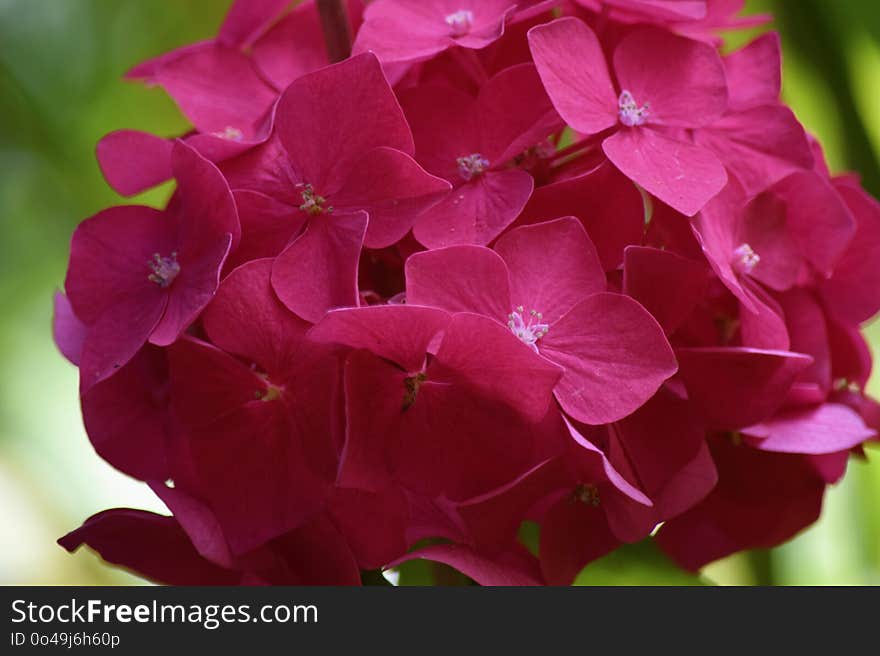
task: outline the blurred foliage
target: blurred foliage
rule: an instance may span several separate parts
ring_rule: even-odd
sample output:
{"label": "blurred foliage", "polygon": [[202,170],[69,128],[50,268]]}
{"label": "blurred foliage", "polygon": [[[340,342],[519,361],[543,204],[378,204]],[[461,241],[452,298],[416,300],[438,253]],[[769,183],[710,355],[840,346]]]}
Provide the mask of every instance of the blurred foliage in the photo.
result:
{"label": "blurred foliage", "polygon": [[[124,72],[139,61],[214,34],[230,0],[0,0],[0,308],[0,512],[3,516],[0,583],[89,584],[137,582],[136,578],[107,568],[85,551],[69,557],[53,541],[99,509],[123,505],[163,510],[145,486],[116,473],[93,453],[80,424],[75,370],[58,355],[51,342],[50,324],[52,291],[62,286],[71,231],[81,219],[122,200],[104,183],[93,156],[96,141],[108,131],[127,126],[166,135],[180,134],[187,126],[171,101],[160,91],[121,81]],[[833,170],[859,170],[869,191],[880,195],[880,4],[875,0],[749,0],[748,12],[775,12],[783,39],[785,58],[784,94],[808,129],[821,138]],[[880,505],[880,465],[853,461],[845,481],[829,493],[821,522],[791,542],[770,552],[739,555],[706,568],[706,578],[723,584],[774,583],[813,584],[880,583]],[[702,582],[677,571],[648,542],[626,548],[591,565],[580,577],[585,584]],[[135,201],[159,206],[169,193],[167,184]],[[415,567],[403,576],[416,584],[426,573]],[[868,328],[875,351],[880,342],[880,329]],[[872,390],[880,395],[880,378],[874,377]]]}

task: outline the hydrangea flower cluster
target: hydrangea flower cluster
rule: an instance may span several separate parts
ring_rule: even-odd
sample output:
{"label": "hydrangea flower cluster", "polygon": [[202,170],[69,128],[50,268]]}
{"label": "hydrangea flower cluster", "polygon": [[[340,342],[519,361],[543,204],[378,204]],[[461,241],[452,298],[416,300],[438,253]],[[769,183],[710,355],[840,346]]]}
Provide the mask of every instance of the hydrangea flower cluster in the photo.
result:
{"label": "hydrangea flower cluster", "polygon": [[[56,295],[54,334],[63,354],[79,367],[83,420],[96,452],[122,472],[147,482],[173,515],[115,508],[94,516],[59,542],[70,551],[85,543],[111,562],[169,584],[360,584],[364,575],[420,557],[455,569],[480,584],[569,584],[584,566],[621,545],[650,537],[688,571],[740,550],[778,545],[817,519],[824,495],[880,424],[878,405],[863,392],[873,363],[858,327],[880,309],[880,204],[861,189],[856,175],[830,175],[819,147],[780,100],[780,39],[769,32],[733,53],[724,50],[718,33],[766,20],[738,17],[739,0],[348,0],[352,55],[331,63],[322,33],[321,3],[237,0],[214,40],[193,44],[139,65],[127,77],[164,88],[194,127],[176,140],[125,129],[105,136],[96,149],[101,168],[113,189],[130,196],[173,177],[177,187],[166,208],[115,206],[84,221],[74,232],[64,294]],[[518,536],[525,520],[541,527],[538,548],[528,549]]]}

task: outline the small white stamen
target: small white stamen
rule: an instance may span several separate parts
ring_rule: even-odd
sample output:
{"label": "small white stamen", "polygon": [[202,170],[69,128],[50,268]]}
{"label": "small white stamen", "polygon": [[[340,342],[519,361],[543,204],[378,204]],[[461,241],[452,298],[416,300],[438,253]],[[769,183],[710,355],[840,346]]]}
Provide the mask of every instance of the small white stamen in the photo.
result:
{"label": "small white stamen", "polygon": [[467,181],[479,176],[489,168],[490,162],[479,153],[473,153],[469,155],[457,158],[458,171],[461,178]]}
{"label": "small white stamen", "polygon": [[649,103],[646,103],[640,107],[631,93],[627,90],[623,90],[619,97],[619,118],[621,123],[626,126],[630,127],[643,125],[649,116]]}
{"label": "small white stamen", "polygon": [[760,261],[760,257],[752,248],[748,243],[743,243],[733,251],[733,265],[740,273],[747,274],[751,273]]}
{"label": "small white stamen", "polygon": [[523,306],[518,306],[515,310],[508,315],[508,326],[512,333],[536,352],[538,352],[536,342],[548,333],[550,325],[542,322],[543,315],[535,310],[531,310],[528,315],[528,321],[524,320],[524,310]]}
{"label": "small white stamen", "polygon": [[311,184],[305,183],[301,183],[296,186],[302,190],[301,195],[303,202],[299,207],[300,210],[309,214],[314,215],[333,212],[333,207],[329,206],[325,207],[326,199],[322,196],[315,192]]}
{"label": "small white stamen", "polygon": [[470,31],[472,27],[474,18],[472,11],[463,9],[459,10],[445,17],[445,21],[450,29],[450,35],[453,37],[459,37],[467,35]]}
{"label": "small white stamen", "polygon": [[240,141],[243,137],[242,131],[232,126],[226,126],[224,130],[211,133],[213,136],[232,141]]}
{"label": "small white stamen", "polygon": [[148,279],[163,288],[169,287],[180,272],[180,266],[177,260],[177,253],[173,251],[169,257],[163,257],[158,253],[154,253],[153,259],[147,262],[152,272],[148,275]]}

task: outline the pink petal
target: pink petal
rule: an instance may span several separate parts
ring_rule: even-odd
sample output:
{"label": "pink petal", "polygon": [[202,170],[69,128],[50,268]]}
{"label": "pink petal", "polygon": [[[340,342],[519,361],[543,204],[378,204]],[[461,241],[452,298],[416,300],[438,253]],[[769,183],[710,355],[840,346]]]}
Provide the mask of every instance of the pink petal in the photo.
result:
{"label": "pink petal", "polygon": [[601,45],[594,32],[584,22],[568,16],[531,29],[528,35],[529,45],[539,74],[556,110],[574,130],[586,134],[595,134],[617,124],[617,94],[611,81]]}
{"label": "pink petal", "polygon": [[812,168],[813,156],[804,129],[790,109],[781,105],[767,105],[729,113],[711,125],[695,132],[695,142],[714,152],[743,185],[750,196],[756,194],[795,171]]}
{"label": "pink petal", "polygon": [[856,233],[835,267],[832,277],[820,284],[821,295],[827,307],[837,316],[852,323],[861,323],[873,316],[880,308],[880,267],[874,266],[880,256],[880,204],[864,191],[837,185],[838,191],[857,221]]}
{"label": "pink petal", "polygon": [[226,179],[216,166],[185,143],[178,140],[174,145],[172,153],[172,168],[179,190],[168,211],[176,213],[180,227],[179,241],[181,251],[187,251],[186,256],[193,257],[204,248],[213,249],[220,236],[227,234],[231,235],[233,249],[238,245],[241,231],[235,202]]}
{"label": "pink petal", "polygon": [[80,358],[80,392],[83,396],[95,385],[111,376],[127,364],[141,348],[160,321],[167,303],[167,296],[157,285],[153,285],[156,291],[150,290],[146,293],[119,300],[100,315],[97,321],[89,327]]}
{"label": "pink petal", "polygon": [[297,356],[300,348],[304,343],[308,324],[289,311],[276,297],[271,286],[272,259],[263,259],[250,262],[236,269],[225,278],[214,299],[204,312],[202,319],[203,327],[213,343],[225,351],[261,365],[263,370],[277,374],[302,365]]}
{"label": "pink petal", "polygon": [[370,217],[364,241],[367,248],[384,248],[397,242],[408,233],[419,214],[438,201],[442,194],[450,190],[451,186],[447,181],[429,174],[413,159],[405,153],[390,148],[380,147],[370,151],[355,164],[339,190],[331,198],[335,211],[366,210]]}
{"label": "pink petal", "polygon": [[309,337],[319,342],[340,344],[354,348],[366,349],[381,357],[396,363],[407,372],[416,372],[422,369],[428,347],[438,333],[446,328],[450,315],[441,310],[408,304],[404,305],[389,305],[335,310],[327,313],[309,332]]}
{"label": "pink petal", "polygon": [[242,237],[240,244],[229,256],[225,264],[227,270],[252,260],[269,257],[273,258],[280,254],[294,236],[299,234],[307,219],[307,215],[296,208],[258,192],[246,190],[236,190],[233,194],[240,218]]}
{"label": "pink petal", "polygon": [[258,123],[276,99],[276,92],[260,78],[247,57],[238,51],[217,44],[183,53],[179,56],[162,64],[155,73],[154,81],[165,89],[177,103],[184,114],[201,133],[223,133],[229,128],[239,131],[245,139],[255,136]]}
{"label": "pink petal", "polygon": [[781,89],[781,52],[779,35],[773,31],[758,37],[742,48],[726,56],[724,60],[729,96],[730,108],[739,110],[764,105],[771,105],[778,101]]}
{"label": "pink petal", "polygon": [[474,180],[452,190],[438,203],[420,215],[415,224],[414,235],[418,241],[429,248],[437,248],[458,244],[488,244],[513,222],[526,204],[533,190],[534,182],[531,176],[521,169],[506,169],[499,171],[488,171]]}
{"label": "pink petal", "polygon": [[755,424],[771,416],[782,404],[788,391],[796,377],[811,364],[813,358],[799,353],[743,348],[679,348],[676,352],[679,362],[680,372],[690,399],[702,413],[711,428],[734,429]]}
{"label": "pink petal", "polygon": [[527,312],[533,309],[543,314],[542,323],[553,323],[578,303],[593,294],[606,291],[606,278],[594,246],[580,222],[573,216],[517,228],[500,237],[495,247],[496,252],[502,257],[510,273],[512,307],[523,306]]}
{"label": "pink petal", "polygon": [[87,334],[89,328],[79,320],[75,315],[68,299],[62,292],[56,292],[53,301],[53,315],[52,328],[54,341],[62,355],[74,365],[79,366],[80,357]]}
{"label": "pink petal", "polygon": [[255,41],[251,50],[252,57],[258,68],[276,88],[283,89],[299,77],[329,64],[325,43],[318,13],[314,1],[300,4]]}
{"label": "pink petal", "polygon": [[276,127],[280,140],[305,182],[312,184],[318,193],[329,196],[338,190],[351,168],[368,152],[376,147],[385,146],[410,154],[414,152],[412,137],[402,111],[374,55],[365,53],[300,77],[290,85],[281,97],[276,112]]}
{"label": "pink petal", "polygon": [[453,316],[431,366],[440,368],[458,381],[465,382],[486,397],[503,401],[535,423],[543,418],[552,402],[552,391],[561,373],[559,367],[541,357],[518,339],[504,326],[490,319],[470,313],[460,313]]}
{"label": "pink petal", "polygon": [[385,565],[406,552],[405,530],[408,517],[408,509],[405,497],[399,489],[389,489],[379,493],[372,493],[359,490],[338,488],[335,492],[330,509],[331,517],[342,533],[356,558],[361,569],[375,569]]}
{"label": "pink petal", "polygon": [[114,509],[101,512],[89,518],[81,527],[59,539],[58,543],[72,553],[84,543],[95,551],[108,563],[132,570],[150,580],[171,585],[234,585],[240,582],[240,574],[220,568],[201,557],[195,549],[186,534],[174,518],[144,511],[128,509]]}
{"label": "pink petal", "polygon": [[535,586],[541,584],[532,571],[500,559],[490,559],[464,545],[446,544],[439,544],[418,549],[388,566],[393,567],[415,558],[419,558],[445,564],[461,572],[483,586]]}
{"label": "pink petal", "polygon": [[746,277],[743,281],[744,287],[754,303],[752,308],[742,305],[739,312],[740,332],[740,339],[742,346],[768,350],[792,350],[803,352],[792,345],[786,325],[786,315],[778,302],[759,285]]}
{"label": "pink petal", "polygon": [[176,249],[176,225],[156,209],[139,206],[124,206],[107,209],[84,221],[75,230],[71,243],[70,262],[65,283],[65,290],[76,315],[87,324],[92,324],[108,309],[135,296],[153,297],[165,293],[147,277],[152,273],[149,264],[155,252],[167,256]]}
{"label": "pink petal", "polygon": [[723,63],[715,48],[707,44],[672,34],[667,31],[655,28],[644,28],[628,34],[614,50],[614,68],[621,91],[629,91],[639,106],[648,105],[648,123],[653,124],[694,128],[712,123],[722,115],[727,107],[727,87]]}
{"label": "pink petal", "polygon": [[555,391],[556,397],[565,411],[577,420],[590,424],[603,424],[617,420],[629,414],[654,395],[661,384],[676,372],[675,358],[660,326],[638,303],[625,296],[603,293],[594,295],[580,303],[550,327],[549,332],[539,343],[541,353],[564,368],[564,374]]}
{"label": "pink petal", "polygon": [[707,202],[722,190],[727,180],[727,175],[722,165],[711,152],[698,146],[671,138],[651,129],[639,128],[628,128],[618,132],[603,142],[603,151],[618,169],[658,198],[687,216],[692,216],[705,206]]}
{"label": "pink petal", "polygon": [[758,439],[754,441],[754,447],[764,451],[823,455],[851,449],[876,435],[875,431],[866,426],[859,415],[847,406],[831,403],[826,403],[814,408],[786,411],[756,425],[742,429],[744,434]]}
{"label": "pink petal", "polygon": [[[704,264],[680,256],[670,251],[630,245],[625,251],[624,272],[624,292],[637,301],[655,317],[668,335],[673,333],[689,316],[698,303],[702,301],[709,283],[708,271]],[[676,289],[675,295],[668,294],[670,289]]]}
{"label": "pink petal", "polygon": [[786,208],[786,219],[790,234],[805,259],[811,263],[821,274],[829,275],[854,236],[857,228],[855,219],[832,185],[821,176],[811,171],[804,171],[790,175],[775,185],[771,190],[785,200]]}
{"label": "pink petal", "polygon": [[135,478],[143,480],[169,478],[169,468],[166,456],[166,446],[168,427],[167,363],[164,353],[154,347],[140,350],[131,360],[110,378],[90,388],[81,400],[84,425],[95,451],[115,468]]}
{"label": "pink petal", "polygon": [[492,250],[484,247],[460,245],[437,249],[414,254],[407,259],[405,267],[407,284],[406,291],[407,303],[437,307],[452,312],[470,312],[487,316],[505,324],[512,309],[509,287],[508,270],[503,260]]}
{"label": "pink petal", "polygon": [[359,258],[368,221],[365,211],[347,215],[330,215],[309,221],[304,233],[291,243],[276,259],[272,275],[273,288],[280,299],[288,308],[304,319],[313,323],[319,320],[325,312],[334,308],[356,306],[358,302],[357,272]]}
{"label": "pink petal", "polygon": [[[479,90],[478,109],[481,127],[481,152],[492,161],[500,164],[510,160],[565,126],[552,104],[534,65],[525,63],[506,68],[494,76]],[[519,107],[518,111],[509,111],[514,106]]]}
{"label": "pink petal", "polygon": [[525,223],[534,223],[564,216],[576,216],[581,220],[595,246],[604,269],[608,271],[617,269],[623,261],[624,248],[628,245],[641,242],[644,229],[644,209],[642,197],[635,185],[607,162],[590,173],[537,187],[517,221]]}
{"label": "pink petal", "polygon": [[133,130],[118,130],[105,135],[97,144],[96,155],[103,174],[109,185],[121,195],[132,196],[155,186],[172,177],[170,162],[173,142],[149,133]]}
{"label": "pink petal", "polygon": [[542,523],[540,542],[540,561],[542,573],[548,585],[570,585],[579,572],[589,563],[610,552],[620,545],[620,541],[612,534],[604,513],[601,509],[588,506],[583,503],[572,503],[567,500],[562,500],[553,506],[546,514]]}
{"label": "pink petal", "polygon": [[159,346],[166,346],[172,343],[190,326],[213,297],[219,283],[220,271],[231,246],[231,236],[227,234],[215,239],[214,244],[204,245],[200,253],[194,256],[189,253],[182,253],[180,259],[180,272],[169,289],[167,305],[161,320],[150,335],[150,342]]}
{"label": "pink petal", "polygon": [[273,21],[285,8],[289,4],[289,0],[236,0],[228,11],[218,34],[218,40],[231,47],[236,47],[249,45],[263,29]]}

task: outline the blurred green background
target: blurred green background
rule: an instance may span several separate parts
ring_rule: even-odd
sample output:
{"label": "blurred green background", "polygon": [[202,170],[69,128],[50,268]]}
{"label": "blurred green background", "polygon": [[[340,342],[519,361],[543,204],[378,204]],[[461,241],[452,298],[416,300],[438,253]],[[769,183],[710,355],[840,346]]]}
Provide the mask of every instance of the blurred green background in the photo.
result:
{"label": "blurred green background", "polygon": [[[94,454],[80,424],[76,371],[54,350],[50,330],[52,292],[63,283],[70,233],[81,219],[122,200],[105,185],[93,157],[95,141],[112,129],[131,127],[173,136],[187,127],[171,101],[159,90],[122,82],[120,77],[133,63],[214,34],[230,1],[221,0],[0,0],[0,309],[0,529],[0,584],[111,584],[140,582],[130,575],[108,568],[87,551],[69,557],[54,541],[94,512],[117,505],[164,510],[144,486],[114,471]],[[821,138],[833,171],[859,170],[870,193],[880,195],[880,6],[877,0],[749,0],[748,13],[774,11],[785,44],[784,94],[806,127]],[[880,584],[880,488],[880,448],[870,448],[874,463],[852,462],[845,481],[830,491],[821,521],[793,541],[770,552],[739,555],[708,567],[705,575],[722,584]],[[633,568],[623,555],[608,563],[606,583],[672,582],[661,566]],[[138,198],[139,202],[161,204],[169,192],[168,185]],[[880,323],[867,328],[875,355],[880,351]],[[880,395],[880,375],[873,376],[872,391]]]}

